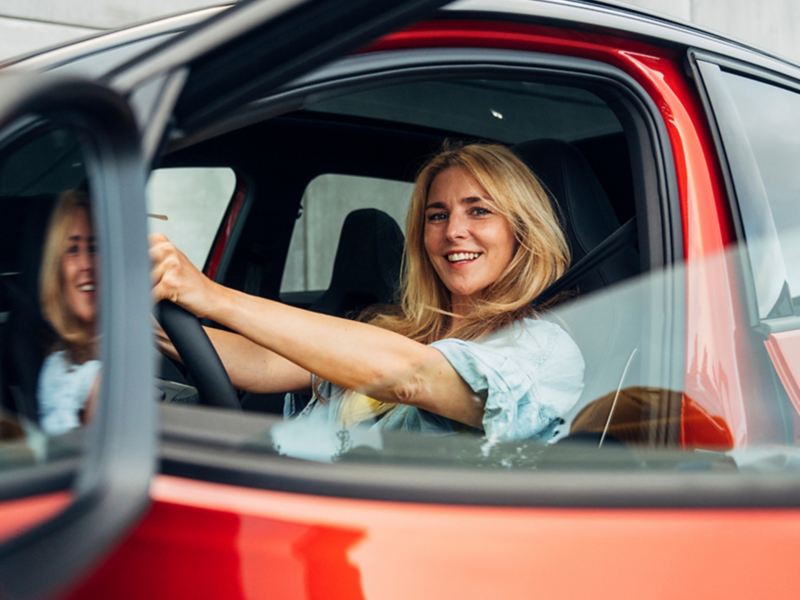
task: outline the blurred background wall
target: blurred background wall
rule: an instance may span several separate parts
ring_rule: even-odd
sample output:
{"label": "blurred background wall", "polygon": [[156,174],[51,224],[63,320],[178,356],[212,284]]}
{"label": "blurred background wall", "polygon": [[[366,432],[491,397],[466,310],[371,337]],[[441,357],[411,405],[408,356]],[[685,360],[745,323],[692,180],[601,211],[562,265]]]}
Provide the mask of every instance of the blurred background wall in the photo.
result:
{"label": "blurred background wall", "polygon": [[9,57],[85,36],[102,30],[118,28],[148,20],[220,3],[213,0],[1,0],[0,5],[0,59]]}
{"label": "blurred background wall", "polygon": [[[100,30],[119,27],[218,3],[210,0],[4,0],[0,4],[0,59],[89,34]],[[800,0],[615,0],[617,4],[627,4],[658,12],[720,32],[794,60],[800,63],[800,45],[796,42],[800,37]]]}

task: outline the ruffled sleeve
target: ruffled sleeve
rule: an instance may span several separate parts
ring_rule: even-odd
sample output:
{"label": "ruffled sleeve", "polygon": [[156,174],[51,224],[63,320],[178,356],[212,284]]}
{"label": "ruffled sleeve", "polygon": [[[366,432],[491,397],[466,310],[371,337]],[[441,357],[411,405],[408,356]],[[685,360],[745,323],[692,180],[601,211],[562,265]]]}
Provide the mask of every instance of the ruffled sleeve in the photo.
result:
{"label": "ruffled sleeve", "polygon": [[493,442],[533,438],[549,439],[560,420],[577,402],[583,388],[584,362],[580,351],[570,336],[557,324],[539,319],[526,319],[476,342],[445,338],[431,345],[441,352],[474,393],[485,399],[483,426],[488,441]]}
{"label": "ruffled sleeve", "polygon": [[51,354],[44,361],[39,377],[37,391],[40,410],[40,424],[45,433],[52,435],[61,434],[80,425],[80,411],[84,408],[92,387],[101,369],[100,360],[90,360],[77,366],[70,362],[62,350]]}

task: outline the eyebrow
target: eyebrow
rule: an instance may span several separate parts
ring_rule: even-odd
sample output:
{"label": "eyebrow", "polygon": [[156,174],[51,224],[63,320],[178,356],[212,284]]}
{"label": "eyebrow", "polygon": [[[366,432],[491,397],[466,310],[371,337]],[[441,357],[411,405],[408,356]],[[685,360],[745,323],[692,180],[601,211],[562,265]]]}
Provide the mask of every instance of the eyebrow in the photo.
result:
{"label": "eyebrow", "polygon": [[94,242],[95,240],[95,236],[88,236],[84,238],[83,236],[77,235],[71,235],[67,237],[68,241],[82,241],[80,240],[85,239],[89,242]]}
{"label": "eyebrow", "polygon": [[[490,197],[471,196],[463,198],[459,201],[466,204],[474,204],[483,201],[491,202]],[[425,208],[427,209],[436,208],[446,208],[445,203],[437,201],[438,202],[432,202],[427,204]]]}

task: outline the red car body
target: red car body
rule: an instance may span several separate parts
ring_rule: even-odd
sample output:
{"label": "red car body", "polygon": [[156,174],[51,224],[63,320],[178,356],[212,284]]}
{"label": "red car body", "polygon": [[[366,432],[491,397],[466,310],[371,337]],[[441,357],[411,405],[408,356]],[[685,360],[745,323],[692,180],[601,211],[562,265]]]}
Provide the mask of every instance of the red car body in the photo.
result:
{"label": "red car body", "polygon": [[[794,598],[800,588],[800,575],[794,555],[800,534],[800,510],[789,505],[739,506],[710,503],[617,505],[482,505],[478,502],[420,501],[279,491],[160,473],[150,485],[150,507],[116,547],[64,594],[70,598],[402,598],[623,597]],[[758,393],[768,375],[752,357],[753,345],[740,292],[743,284],[738,270],[728,262],[703,263],[737,241],[722,165],[698,87],[686,70],[684,45],[631,31],[584,27],[541,16],[526,24],[511,16],[483,20],[448,15],[385,35],[359,52],[365,53],[449,47],[505,49],[585,58],[615,66],[638,82],[656,105],[668,133],[677,188],[686,270],[700,269],[685,280],[685,368],[679,444],[684,450],[742,448],[770,438],[784,425],[769,418],[762,404],[772,400]],[[61,493],[0,505],[0,538],[63,507],[69,497]],[[800,346],[796,331],[771,333],[764,343],[788,395],[796,402]],[[220,235],[208,268],[213,271],[229,237]],[[231,232],[239,211],[230,211],[222,230]],[[618,475],[586,475],[593,485]]]}

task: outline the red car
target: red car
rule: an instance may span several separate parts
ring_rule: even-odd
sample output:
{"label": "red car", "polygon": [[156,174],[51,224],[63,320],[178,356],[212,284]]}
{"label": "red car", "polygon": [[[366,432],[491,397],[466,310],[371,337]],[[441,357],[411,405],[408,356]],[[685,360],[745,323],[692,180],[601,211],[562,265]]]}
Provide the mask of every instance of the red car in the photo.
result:
{"label": "red car", "polygon": [[[800,68],[750,47],[629,9],[576,0],[435,2],[253,0],[143,25],[8,62],[0,79],[0,260],[0,403],[0,595],[11,597],[122,598],[660,597],[795,598],[800,585],[794,554],[800,535],[797,435],[800,395],[800,271],[799,212],[795,207],[800,185]],[[208,276],[230,287],[332,315],[349,316],[372,304],[392,302],[399,263],[402,221],[415,172],[445,141],[495,141],[511,147],[543,181],[559,214],[572,251],[572,266],[547,294],[549,313],[578,343],[586,364],[584,392],[550,443],[525,439],[490,445],[480,434],[447,436],[309,426],[282,419],[283,396],[235,391],[196,319],[166,306],[160,317],[182,357],[179,365],[161,357],[153,345],[147,229],[165,231]],[[98,256],[100,375],[89,425],[47,436],[36,386],[45,356],[40,340],[44,320],[37,290],[49,215],[64,190],[90,189]]]}

